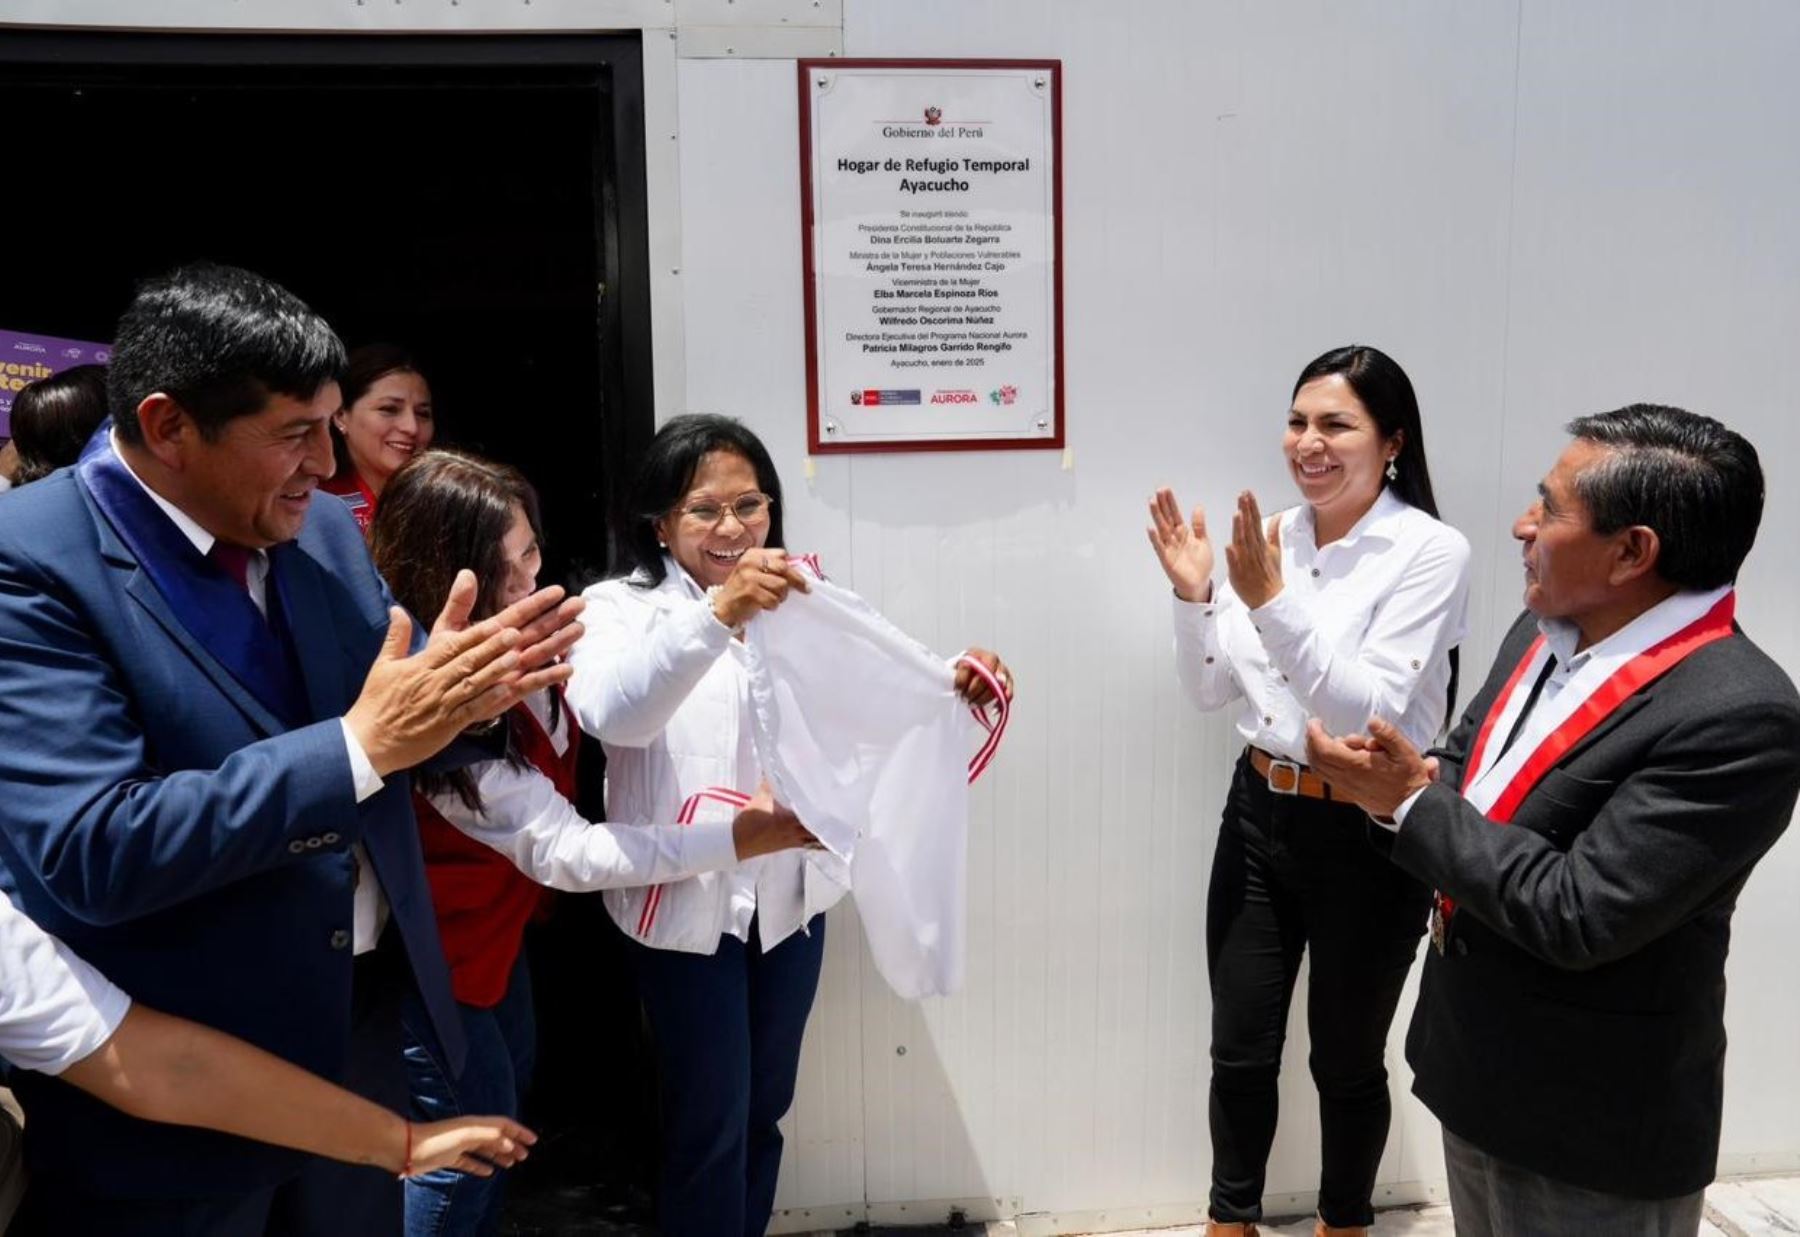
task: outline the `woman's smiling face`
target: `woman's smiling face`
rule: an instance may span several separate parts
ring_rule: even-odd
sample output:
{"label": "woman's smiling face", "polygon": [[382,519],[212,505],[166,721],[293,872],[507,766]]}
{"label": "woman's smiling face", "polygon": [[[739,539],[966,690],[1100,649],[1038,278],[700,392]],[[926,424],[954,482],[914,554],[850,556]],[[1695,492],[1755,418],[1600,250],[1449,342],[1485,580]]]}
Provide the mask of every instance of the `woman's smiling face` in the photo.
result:
{"label": "woman's smiling face", "polygon": [[368,487],[379,495],[391,475],[417,454],[429,448],[436,432],[430,389],[422,375],[412,370],[398,370],[382,375],[350,406],[342,410],[335,419],[340,432],[344,435],[352,464]]}
{"label": "woman's smiling face", "polygon": [[[691,484],[674,509],[657,522],[657,533],[677,562],[703,588],[725,583],[745,551],[764,545],[770,528],[766,506],[763,515],[746,526],[731,509],[734,503],[745,495],[761,493],[758,478],[750,460],[732,450],[713,450],[701,458]],[[720,519],[710,526],[686,512],[695,506],[720,508]]]}
{"label": "woman's smiling face", "polygon": [[1399,435],[1384,440],[1375,421],[1344,376],[1331,374],[1306,383],[1295,394],[1282,447],[1299,493],[1319,517],[1340,516],[1352,522],[1368,509],[1383,488],[1383,471],[1400,450]]}

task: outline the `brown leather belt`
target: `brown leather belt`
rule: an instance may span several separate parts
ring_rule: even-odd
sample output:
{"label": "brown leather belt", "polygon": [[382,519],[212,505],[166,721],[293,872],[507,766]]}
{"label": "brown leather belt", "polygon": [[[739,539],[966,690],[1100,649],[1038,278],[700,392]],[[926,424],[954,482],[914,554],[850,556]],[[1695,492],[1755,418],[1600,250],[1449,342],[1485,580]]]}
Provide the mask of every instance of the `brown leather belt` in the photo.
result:
{"label": "brown leather belt", "polygon": [[1292,795],[1331,801],[1333,796],[1328,783],[1306,766],[1276,756],[1250,745],[1248,752],[1253,770],[1264,779],[1270,791],[1277,794]]}

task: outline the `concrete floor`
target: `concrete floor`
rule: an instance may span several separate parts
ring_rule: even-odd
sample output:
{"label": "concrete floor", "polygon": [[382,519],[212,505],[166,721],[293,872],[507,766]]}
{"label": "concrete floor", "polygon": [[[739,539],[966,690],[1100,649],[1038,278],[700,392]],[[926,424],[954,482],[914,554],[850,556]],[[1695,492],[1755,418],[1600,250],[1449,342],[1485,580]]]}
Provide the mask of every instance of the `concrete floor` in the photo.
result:
{"label": "concrete floor", "polygon": [[[1708,1190],[1706,1212],[1700,1231],[1701,1237],[1795,1237],[1800,1234],[1800,1176],[1736,1178],[1719,1182]],[[1448,1206],[1400,1208],[1379,1212],[1372,1237],[1454,1237],[1454,1227]],[[1019,1228],[1009,1221],[956,1230],[943,1228],[875,1230],[883,1237],[940,1237],[962,1237],[971,1232],[985,1233],[985,1237],[1016,1237]],[[1308,1218],[1259,1226],[1261,1237],[1313,1237],[1313,1222]],[[1181,1227],[1109,1233],[1104,1237],[1201,1237],[1203,1228]],[[819,1232],[806,1237],[843,1237]]]}
{"label": "concrete floor", "polygon": [[[1718,1182],[1707,1191],[1706,1217],[1700,1230],[1702,1237],[1793,1237],[1800,1232],[1800,1176],[1741,1178]],[[1454,1228],[1448,1206],[1398,1209],[1379,1213],[1372,1237],[1454,1237]],[[1312,1237],[1313,1227],[1311,1220],[1301,1220],[1259,1228],[1263,1237]],[[1204,1230],[1188,1227],[1114,1234],[1110,1237],[1197,1237]],[[1002,1237],[1011,1226],[989,1225],[990,1235]]]}

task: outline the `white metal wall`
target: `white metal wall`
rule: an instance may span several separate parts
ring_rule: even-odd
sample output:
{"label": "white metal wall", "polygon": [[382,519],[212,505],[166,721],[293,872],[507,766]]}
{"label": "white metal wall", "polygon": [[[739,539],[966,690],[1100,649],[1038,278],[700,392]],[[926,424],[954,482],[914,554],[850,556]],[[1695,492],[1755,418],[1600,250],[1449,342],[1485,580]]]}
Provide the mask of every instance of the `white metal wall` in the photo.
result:
{"label": "white metal wall", "polygon": [[[1219,509],[1246,482],[1268,501],[1288,493],[1276,446],[1291,376],[1324,347],[1359,339],[1391,350],[1416,380],[1444,513],[1476,546],[1477,586],[1466,677],[1478,677],[1518,602],[1518,565],[1505,529],[1556,452],[1567,417],[1649,397],[1716,413],[1751,434],[1772,484],[1761,544],[1743,579],[1742,621],[1789,670],[1800,671],[1795,395],[1800,383],[1800,7],[1785,0],[1459,0],[1037,0],[468,0],[361,6],[335,0],[0,0],[0,22],[130,28],[386,31],[644,30],[658,404],[741,414],[768,440],[790,489],[792,537],[908,629],[946,651],[974,641],[1001,649],[1020,674],[1021,704],[1003,754],[977,792],[969,984],[958,998],[914,1007],[894,1001],[867,963],[850,907],[832,912],[824,989],[810,1028],[779,1202],[781,1227],[941,1218],[950,1200],[977,1216],[1022,1214],[1025,1233],[1130,1227],[1197,1216],[1208,1178],[1202,897],[1233,745],[1221,719],[1197,717],[1173,690],[1165,587],[1141,538],[1143,498],[1158,483]],[[1048,454],[824,458],[806,472],[793,61],[839,48],[850,56],[1054,56],[1064,59],[1069,470]],[[1724,1169],[1800,1168],[1800,994],[1790,957],[1800,933],[1800,842],[1788,838],[1763,864],[1738,911]],[[1298,1009],[1269,1188],[1298,1209],[1313,1186],[1318,1142]],[[1381,1173],[1390,1197],[1425,1197],[1442,1173],[1434,1121],[1409,1098],[1395,1037],[1396,1131]]]}
{"label": "white metal wall", "polygon": [[[1233,744],[1222,721],[1197,717],[1173,690],[1165,587],[1142,539],[1143,498],[1159,482],[1219,508],[1247,481],[1269,500],[1289,495],[1277,448],[1288,385],[1301,363],[1328,346],[1359,339],[1393,351],[1417,382],[1442,505],[1477,548],[1476,606],[1465,665],[1476,682],[1519,601],[1518,559],[1506,531],[1574,415],[1648,397],[1716,413],[1752,435],[1771,477],[1771,506],[1743,588],[1745,626],[1789,667],[1800,669],[1791,548],[1800,532],[1792,424],[1800,318],[1800,9],[1788,4],[1564,3],[1136,3],[846,0],[845,55],[1052,56],[1064,59],[1069,471],[1051,453],[822,458],[806,479],[794,85],[791,62],[683,61],[679,69],[688,406],[740,414],[768,439],[792,494],[789,534],[902,625],[942,649],[991,643],[1018,669],[1021,701],[1004,753],[978,792],[969,984],[958,998],[914,1007],[893,1000],[867,962],[850,909],[833,912],[824,989],[811,1027],[780,1200],[785,1228],[940,1217],[951,1199],[979,1214],[1028,1213],[1027,1231],[1130,1226],[1197,1215],[1208,1173],[1202,895]],[[1726,1168],[1800,1164],[1791,947],[1800,937],[1800,842],[1768,858],[1744,898],[1734,959]],[[1314,1187],[1318,1141],[1298,1010],[1269,1190],[1301,1196]],[[1409,1097],[1395,1034],[1396,1124],[1382,1179],[1396,1197],[1424,1197],[1441,1173],[1435,1122]]]}

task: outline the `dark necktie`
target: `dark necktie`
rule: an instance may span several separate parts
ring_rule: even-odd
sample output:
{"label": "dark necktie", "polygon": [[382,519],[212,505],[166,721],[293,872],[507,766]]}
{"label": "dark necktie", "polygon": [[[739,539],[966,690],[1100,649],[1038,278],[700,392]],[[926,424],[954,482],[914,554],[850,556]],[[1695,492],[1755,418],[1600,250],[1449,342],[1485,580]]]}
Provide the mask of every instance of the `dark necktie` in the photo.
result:
{"label": "dark necktie", "polygon": [[1531,688],[1522,710],[1506,738],[1496,759],[1503,757],[1514,743],[1535,706],[1556,665],[1556,656],[1551,655]]}
{"label": "dark necktie", "polygon": [[214,564],[223,571],[241,587],[248,591],[248,574],[252,551],[242,547],[215,540],[208,556]]}

